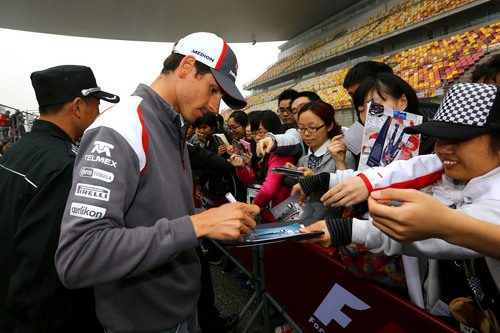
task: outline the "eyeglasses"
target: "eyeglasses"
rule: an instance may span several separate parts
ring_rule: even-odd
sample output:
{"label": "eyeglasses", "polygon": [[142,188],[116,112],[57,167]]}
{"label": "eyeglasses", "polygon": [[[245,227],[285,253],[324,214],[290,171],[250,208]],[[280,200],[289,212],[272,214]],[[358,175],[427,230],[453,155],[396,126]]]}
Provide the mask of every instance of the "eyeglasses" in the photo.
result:
{"label": "eyeglasses", "polygon": [[228,127],[229,131],[235,131],[240,127],[242,127],[242,125],[233,126],[229,126],[228,124]]}
{"label": "eyeglasses", "polygon": [[298,130],[299,128],[300,133],[304,133],[306,131],[311,134],[315,133],[320,129],[326,125],[327,124],[324,124],[318,127],[303,127],[299,126]]}
{"label": "eyeglasses", "polygon": [[258,131],[252,131],[251,134],[252,136],[256,136],[258,135],[262,136],[266,134],[267,134],[267,130],[263,129],[259,129]]}
{"label": "eyeglasses", "polygon": [[287,113],[291,113],[292,111],[290,107],[279,107],[278,110],[278,112],[282,114]]}

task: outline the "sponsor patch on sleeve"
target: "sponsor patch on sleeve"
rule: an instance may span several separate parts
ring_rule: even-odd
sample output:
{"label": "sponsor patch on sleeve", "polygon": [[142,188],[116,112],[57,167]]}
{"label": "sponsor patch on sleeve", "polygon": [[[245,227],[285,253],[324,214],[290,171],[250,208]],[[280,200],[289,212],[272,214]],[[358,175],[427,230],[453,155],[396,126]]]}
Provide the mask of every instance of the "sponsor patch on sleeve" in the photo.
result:
{"label": "sponsor patch on sleeve", "polygon": [[106,212],[106,208],[80,203],[74,202],[71,204],[70,211],[70,215],[74,216],[93,220],[103,218]]}
{"label": "sponsor patch on sleeve", "polygon": [[83,177],[95,179],[110,183],[114,180],[114,174],[110,172],[98,168],[88,167],[82,167],[80,170],[80,176]]}
{"label": "sponsor patch on sleeve", "polygon": [[94,199],[104,201],[109,201],[109,197],[111,192],[110,190],[104,187],[89,184],[81,183],[77,183],[76,189],[75,191],[75,195],[78,196]]}
{"label": "sponsor patch on sleeve", "polygon": [[106,142],[96,140],[93,144],[94,144],[94,146],[91,152],[92,153],[96,153],[100,154],[104,153],[107,157],[111,157],[111,150],[114,149],[114,145],[111,144]]}

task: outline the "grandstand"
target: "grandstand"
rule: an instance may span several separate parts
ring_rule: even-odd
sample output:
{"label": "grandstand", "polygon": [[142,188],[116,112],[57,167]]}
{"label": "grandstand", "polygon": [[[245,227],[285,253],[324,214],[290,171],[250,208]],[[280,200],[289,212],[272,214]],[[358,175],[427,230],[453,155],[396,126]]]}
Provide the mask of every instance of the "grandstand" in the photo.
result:
{"label": "grandstand", "polygon": [[[355,8],[348,9],[350,13],[340,13],[325,22],[287,42],[282,47],[278,61],[244,87],[253,93],[248,99],[247,112],[262,109],[276,110],[276,98],[283,89],[310,90],[315,91],[326,101],[332,104],[339,113],[336,118],[344,125],[349,125],[356,119],[351,109],[351,101],[342,84],[346,72],[357,62],[368,60],[382,61],[393,67],[395,73],[405,79],[416,91],[419,98],[439,101],[446,87],[455,82],[468,79],[467,74],[475,65],[490,54],[495,53],[500,45],[500,6],[497,1],[481,0],[408,0],[406,1],[373,1],[372,6],[365,6],[360,14]],[[336,24],[342,17],[346,17],[344,23]],[[316,31],[325,30],[320,34]]]}

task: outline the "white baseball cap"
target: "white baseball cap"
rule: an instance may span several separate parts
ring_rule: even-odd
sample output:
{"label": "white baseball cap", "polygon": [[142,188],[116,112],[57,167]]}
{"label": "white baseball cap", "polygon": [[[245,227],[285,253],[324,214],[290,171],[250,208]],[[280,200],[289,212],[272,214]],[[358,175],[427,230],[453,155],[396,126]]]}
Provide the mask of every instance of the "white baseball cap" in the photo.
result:
{"label": "white baseball cap", "polygon": [[195,32],[179,40],[174,46],[172,53],[180,54],[185,56],[190,55],[194,56],[196,60],[208,66],[217,82],[225,93],[223,100],[228,106],[234,109],[239,109],[243,108],[248,104],[235,84],[238,67],[236,56],[232,50],[223,39],[213,33],[203,32]]}

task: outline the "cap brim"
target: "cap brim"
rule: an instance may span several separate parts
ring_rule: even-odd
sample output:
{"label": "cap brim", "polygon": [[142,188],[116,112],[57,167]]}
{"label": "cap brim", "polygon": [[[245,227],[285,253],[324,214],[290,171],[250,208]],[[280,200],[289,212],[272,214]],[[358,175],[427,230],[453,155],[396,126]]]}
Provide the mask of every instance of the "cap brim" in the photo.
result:
{"label": "cap brim", "polygon": [[211,67],[210,69],[215,79],[219,85],[225,93],[223,100],[230,108],[235,109],[241,109],[247,106],[247,102],[238,89],[234,83],[228,78]]}
{"label": "cap brim", "polygon": [[118,103],[120,100],[119,96],[102,91],[98,91],[88,95],[96,98],[104,100],[111,103]]}
{"label": "cap brim", "polygon": [[425,134],[429,136],[446,139],[464,139],[492,132],[493,130],[489,128],[469,126],[460,124],[444,122],[440,121],[428,121],[418,125],[404,128],[404,132],[408,134]]}

